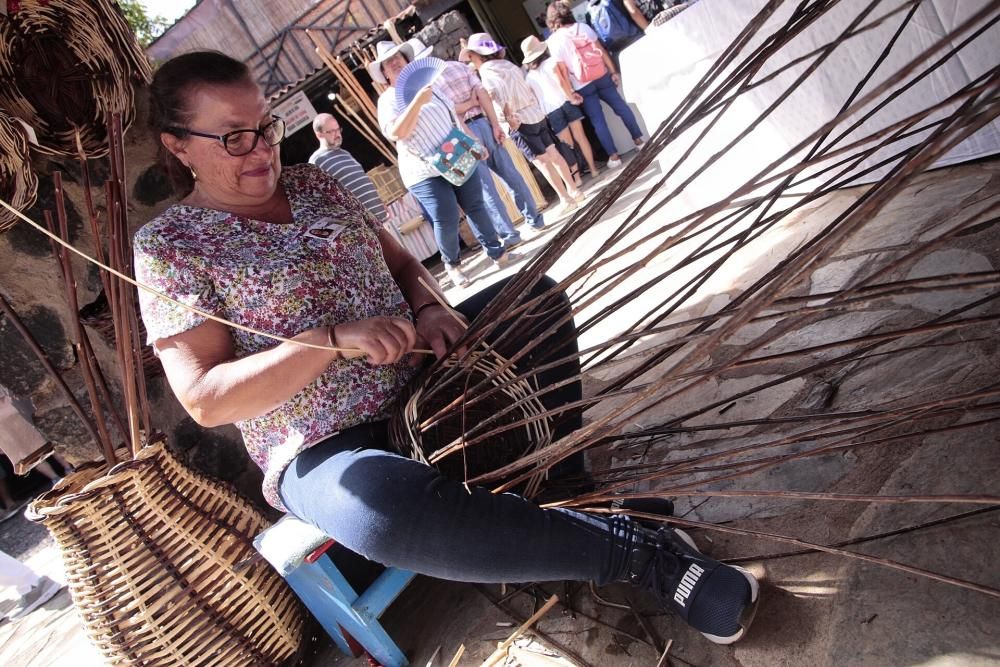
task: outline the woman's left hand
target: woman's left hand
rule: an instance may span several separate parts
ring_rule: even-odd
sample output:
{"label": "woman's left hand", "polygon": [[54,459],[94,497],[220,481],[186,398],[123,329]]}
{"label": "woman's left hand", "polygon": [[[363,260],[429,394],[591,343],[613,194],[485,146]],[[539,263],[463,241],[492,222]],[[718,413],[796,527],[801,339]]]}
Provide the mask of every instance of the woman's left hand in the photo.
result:
{"label": "woman's left hand", "polygon": [[616,72],[612,74],[612,80],[616,87],[621,85],[621,78],[619,73]]}
{"label": "woman's left hand", "polygon": [[[430,347],[438,358],[444,357],[448,348],[464,334],[468,322],[465,317],[456,311],[447,309],[443,306],[433,305],[422,309],[416,322],[416,329],[418,340],[416,347]],[[415,354],[411,361],[411,365],[420,365],[424,360]],[[464,354],[464,349],[459,351]]]}

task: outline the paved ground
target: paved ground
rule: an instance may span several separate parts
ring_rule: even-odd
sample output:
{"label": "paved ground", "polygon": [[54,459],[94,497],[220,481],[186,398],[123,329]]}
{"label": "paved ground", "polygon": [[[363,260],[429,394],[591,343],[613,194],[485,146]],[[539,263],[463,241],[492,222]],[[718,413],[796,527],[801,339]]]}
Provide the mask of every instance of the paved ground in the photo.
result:
{"label": "paved ground", "polygon": [[[761,607],[751,637],[731,648],[711,645],[671,616],[657,612],[650,599],[617,585],[592,593],[586,585],[548,586],[545,590],[472,586],[418,578],[386,613],[385,624],[416,665],[445,665],[462,643],[468,651],[461,664],[479,664],[551,591],[564,595],[573,611],[558,606],[538,624],[548,641],[563,646],[563,655],[583,665],[656,665],[660,654],[655,647],[671,639],[670,664],[707,666],[842,665],[1000,665],[1000,600],[905,573],[828,555],[816,554],[768,561],[754,565],[766,577]],[[995,472],[1000,468],[1000,431],[993,425],[904,439],[892,447],[838,452],[744,481],[747,488],[786,488],[879,494],[999,493]],[[922,347],[907,355],[873,359],[849,367],[836,377],[811,375],[729,406],[725,415],[734,419],[791,414],[821,398],[826,410],[841,411],[984,386],[1000,367],[994,328],[968,331],[968,344],[942,348]],[[915,239],[939,230],[1000,199],[1000,162],[994,161],[927,173],[802,287],[813,294],[835,287]],[[878,506],[855,503],[772,502],[723,498],[677,505],[686,516],[827,543],[917,524],[976,508],[936,504]],[[1000,513],[989,511],[970,518],[854,547],[860,551],[994,587],[1000,587],[996,550]],[[64,594],[19,623],[0,625],[0,665],[98,664]],[[846,190],[807,210],[764,239],[693,302],[702,312],[721,307],[732,292],[768,268],[858,195]],[[859,334],[966,303],[983,294],[961,291],[942,295],[898,298],[845,317],[826,319],[788,345],[849,333]],[[1000,231],[990,222],[940,248],[910,271],[908,277],[993,270],[1000,266]],[[48,539],[17,518],[0,525],[0,548],[8,550],[14,542],[38,569],[58,578],[58,560]],[[718,557],[772,554],[787,548],[772,541],[698,532],[698,543]],[[768,367],[725,379],[684,399],[693,405],[788,370]],[[585,243],[594,243],[655,180],[653,171],[641,178]],[[458,301],[502,275],[480,259],[467,263],[475,280],[466,290],[449,289],[449,298]],[[364,665],[319,646],[308,665]],[[508,664],[558,664],[530,654],[539,647],[532,644]],[[670,451],[697,452],[700,444],[680,439]],[[753,441],[765,434],[742,428],[727,435]],[[670,404],[649,419],[682,413],[685,406]],[[551,232],[525,244],[528,253],[543,246]],[[553,273],[567,271],[575,257],[565,257]],[[949,427],[975,417],[955,417],[940,424]],[[591,389],[607,378],[587,378]],[[502,610],[494,601],[509,594]]]}

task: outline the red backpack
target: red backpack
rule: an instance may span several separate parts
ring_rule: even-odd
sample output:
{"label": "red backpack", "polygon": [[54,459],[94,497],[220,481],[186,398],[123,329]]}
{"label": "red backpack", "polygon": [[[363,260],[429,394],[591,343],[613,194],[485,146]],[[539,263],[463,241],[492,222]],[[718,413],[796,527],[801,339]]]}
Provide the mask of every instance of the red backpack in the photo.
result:
{"label": "red backpack", "polygon": [[571,72],[576,79],[582,83],[589,83],[601,77],[607,72],[601,51],[596,42],[581,34],[579,24],[576,24],[574,30],[568,33],[573,50],[573,58],[568,64]]}

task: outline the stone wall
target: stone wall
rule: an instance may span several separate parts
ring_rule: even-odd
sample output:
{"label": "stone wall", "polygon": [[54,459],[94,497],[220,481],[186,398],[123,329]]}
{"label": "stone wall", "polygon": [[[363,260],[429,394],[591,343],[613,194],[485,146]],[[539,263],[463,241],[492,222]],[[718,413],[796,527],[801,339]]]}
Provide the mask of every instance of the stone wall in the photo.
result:
{"label": "stone wall", "polygon": [[[24,222],[0,236],[0,289],[52,360],[83,406],[89,411],[89,402],[72,343],[73,324],[60,273],[47,239]],[[99,450],[59,389],[7,319],[0,314],[0,382],[17,397],[31,399],[35,426],[72,465],[101,458]],[[171,443],[193,466],[218,478],[232,482],[247,496],[263,504],[259,489],[261,473],[247,456],[236,428],[202,429],[184,413],[161,373],[147,383],[155,428],[167,434]],[[146,127],[146,91],[137,91],[137,119],[125,138],[127,173],[130,186],[128,216],[133,233],[174,201],[172,190],[161,169],[156,164],[156,145]],[[52,174],[60,170],[64,177],[71,243],[93,256],[94,240],[86,214],[80,166],[76,160],[54,161],[33,155],[40,182],[38,203],[26,214],[35,221],[43,222],[43,210],[54,209]],[[81,307],[91,303],[101,292],[101,278],[96,268],[75,255],[71,261],[78,284],[78,297]],[[95,351],[114,393],[121,395],[115,351],[92,329],[88,329]],[[103,184],[108,172],[107,159],[88,161],[99,218],[105,218]]]}
{"label": "stone wall", "polygon": [[433,47],[433,55],[444,60],[457,60],[460,50],[460,39],[469,36],[472,32],[472,28],[464,16],[458,11],[450,11],[428,23],[418,32],[414,35],[425,44]]}

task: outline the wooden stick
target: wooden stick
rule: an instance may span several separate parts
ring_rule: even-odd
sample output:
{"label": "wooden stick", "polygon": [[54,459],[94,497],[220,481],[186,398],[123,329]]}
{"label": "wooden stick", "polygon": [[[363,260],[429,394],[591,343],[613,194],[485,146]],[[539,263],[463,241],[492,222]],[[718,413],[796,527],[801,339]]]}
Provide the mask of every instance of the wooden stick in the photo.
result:
{"label": "wooden stick", "polygon": [[481,667],[490,667],[504,656],[508,647],[522,634],[546,614],[558,603],[559,599],[558,595],[553,594],[542,607],[518,628],[515,631],[508,639],[501,643],[493,653],[482,663]]}
{"label": "wooden stick", "polygon": [[467,329],[468,325],[449,304],[439,290],[428,284],[424,278],[421,275],[418,279],[419,284],[425,288],[439,304],[444,307],[449,314],[461,325],[463,329]]}
{"label": "wooden stick", "polygon": [[464,644],[461,644],[455,655],[449,663],[448,667],[457,667],[461,658],[465,652],[466,648]]}
{"label": "wooden stick", "polygon": [[657,663],[656,667],[664,667],[668,664],[667,660],[671,646],[672,648],[673,639],[668,640],[661,656]]}

